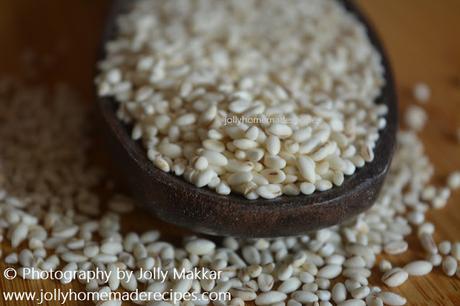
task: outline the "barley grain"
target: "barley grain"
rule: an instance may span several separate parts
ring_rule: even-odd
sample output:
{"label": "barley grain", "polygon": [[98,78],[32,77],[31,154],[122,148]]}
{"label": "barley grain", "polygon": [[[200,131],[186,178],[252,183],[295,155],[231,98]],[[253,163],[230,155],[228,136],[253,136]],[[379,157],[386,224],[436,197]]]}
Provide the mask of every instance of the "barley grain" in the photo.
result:
{"label": "barley grain", "polygon": [[318,297],[315,293],[308,291],[296,291],[291,294],[291,296],[292,298],[297,301],[303,304],[308,303],[318,302]]}
{"label": "barley grain", "polygon": [[409,274],[404,270],[400,268],[395,268],[388,271],[382,276],[382,280],[387,286],[392,287],[397,287],[403,284],[408,278]]}
{"label": "barley grain", "polygon": [[456,259],[454,257],[450,256],[446,256],[442,261],[442,269],[444,273],[448,276],[452,276],[456,274],[458,264]]}
{"label": "barley grain", "polygon": [[341,306],[365,306],[366,304],[363,300],[359,299],[350,299],[348,300],[337,303],[339,304],[336,305]]}
{"label": "barley grain", "polygon": [[391,292],[382,292],[378,294],[378,296],[381,300],[382,298],[383,303],[387,305],[394,306],[398,306],[405,305],[407,301],[405,298],[395,293]]}
{"label": "barley grain", "polygon": [[433,266],[432,265],[429,261],[417,260],[419,261],[414,261],[405,265],[403,269],[410,275],[413,276],[422,276],[427,274],[431,272]]}
{"label": "barley grain", "polygon": [[335,284],[332,289],[332,298],[335,303],[339,303],[344,301],[346,300],[347,292],[344,284],[340,282],[339,282]]}
{"label": "barley grain", "polygon": [[268,305],[283,301],[286,299],[287,295],[284,293],[276,291],[269,291],[271,292],[266,292],[259,295],[257,297],[255,300],[255,304],[258,305]]}
{"label": "barley grain", "polygon": [[429,87],[426,83],[420,82],[418,83],[416,83],[413,88],[413,95],[416,101],[422,103],[427,103],[429,100],[431,95],[431,91]]}

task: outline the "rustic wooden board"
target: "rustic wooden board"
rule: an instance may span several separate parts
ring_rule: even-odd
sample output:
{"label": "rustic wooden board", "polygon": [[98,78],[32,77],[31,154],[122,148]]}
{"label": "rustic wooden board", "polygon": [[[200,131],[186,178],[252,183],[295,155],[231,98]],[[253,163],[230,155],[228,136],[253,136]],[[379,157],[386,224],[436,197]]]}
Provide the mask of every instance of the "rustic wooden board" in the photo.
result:
{"label": "rustic wooden board", "polygon": [[[427,129],[421,134],[428,154],[437,168],[436,180],[441,182],[451,169],[460,169],[460,145],[454,141],[454,132],[460,125],[460,28],[458,21],[460,14],[460,2],[456,0],[433,1],[429,0],[359,0],[359,4],[366,11],[380,33],[387,48],[395,72],[402,110],[413,101],[410,94],[411,86],[418,81],[426,81],[432,88],[433,96],[426,108],[430,116]],[[93,67],[100,30],[108,4],[107,0],[94,1],[90,0],[67,1],[53,0],[38,1],[30,0],[0,1],[0,75],[38,75],[46,82],[64,81],[81,91],[88,103],[92,103],[91,96]],[[460,305],[460,279],[445,276],[437,269],[434,274],[421,278],[413,278],[396,290],[408,298],[408,305]],[[445,209],[430,213],[429,217],[438,227],[437,239],[460,240],[460,193],[455,193]],[[78,283],[62,286],[52,281],[8,281],[0,274],[0,291],[34,291],[72,288],[76,290],[82,289]],[[174,241],[179,241],[184,231],[151,218],[139,212],[130,216],[124,222],[125,228],[132,230],[143,230],[153,226],[160,228]],[[410,243],[412,250],[395,262],[402,264],[412,259],[424,256],[417,241],[411,238]],[[32,305],[32,302],[6,302],[0,297],[0,305]],[[8,245],[2,244],[3,254],[9,254]],[[50,55],[38,60],[33,54]],[[67,305],[85,305],[85,302],[72,302]],[[3,274],[5,265],[0,263],[0,270]],[[378,273],[374,273],[374,281],[378,282]],[[44,303],[44,305],[59,305],[59,303]]]}

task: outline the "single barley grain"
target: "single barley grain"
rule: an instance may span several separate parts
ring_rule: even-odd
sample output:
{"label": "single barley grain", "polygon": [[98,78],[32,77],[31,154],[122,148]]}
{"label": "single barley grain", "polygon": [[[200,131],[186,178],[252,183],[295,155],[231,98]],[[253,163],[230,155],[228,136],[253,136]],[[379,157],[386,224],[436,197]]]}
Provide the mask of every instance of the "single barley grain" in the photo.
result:
{"label": "single barley grain", "polygon": [[449,255],[452,249],[452,245],[450,241],[443,241],[438,244],[438,248],[439,252],[443,255]]}
{"label": "single barley grain", "polygon": [[351,299],[344,301],[337,304],[339,306],[364,306],[366,305],[365,301],[364,301],[360,299]]}
{"label": "single barley grain", "polygon": [[386,272],[382,277],[382,282],[386,284],[387,286],[392,287],[397,287],[403,284],[408,278],[409,274],[404,270],[400,268],[395,268]]}
{"label": "single barley grain", "polygon": [[413,95],[416,101],[422,103],[427,103],[429,100],[431,95],[431,91],[429,86],[425,83],[419,82],[420,83],[416,83],[413,88]]}
{"label": "single barley grain", "polygon": [[340,282],[339,282],[335,284],[332,289],[332,299],[335,303],[339,303],[345,301],[347,296],[347,291],[344,284]]}
{"label": "single barley grain", "polygon": [[276,303],[283,301],[287,298],[287,295],[284,293],[276,291],[271,291],[269,292],[263,293],[257,296],[255,300],[255,304],[258,305],[268,305]]}
{"label": "single barley grain", "polygon": [[410,275],[413,276],[422,276],[427,274],[431,272],[433,266],[429,261],[417,260],[419,261],[414,261],[405,265],[403,269]]}
{"label": "single barley grain", "polygon": [[447,180],[447,184],[450,189],[455,190],[460,188],[460,171],[456,171],[454,172],[453,172],[449,175]]}
{"label": "single barley grain", "polygon": [[405,113],[405,123],[407,127],[413,130],[418,131],[422,130],[426,123],[427,119],[427,115],[423,108],[420,107],[416,105],[410,105]]}
{"label": "single barley grain", "polygon": [[458,264],[456,259],[454,257],[450,256],[446,256],[442,261],[442,269],[444,273],[448,276],[452,276],[456,274]]}
{"label": "single barley grain", "polygon": [[406,298],[403,297],[395,293],[391,292],[382,292],[378,294],[378,296],[381,300],[382,298],[383,303],[387,305],[394,306],[398,306],[405,305],[407,301]]}

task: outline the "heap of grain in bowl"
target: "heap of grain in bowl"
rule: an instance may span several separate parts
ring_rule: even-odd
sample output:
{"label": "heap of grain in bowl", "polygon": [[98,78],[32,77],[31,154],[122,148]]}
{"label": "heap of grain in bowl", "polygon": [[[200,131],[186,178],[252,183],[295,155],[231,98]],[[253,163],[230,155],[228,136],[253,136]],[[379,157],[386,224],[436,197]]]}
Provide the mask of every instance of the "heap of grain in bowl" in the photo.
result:
{"label": "heap of grain in bowl", "polygon": [[131,11],[119,17],[117,36],[106,45],[106,58],[99,63],[100,73],[96,80],[100,97],[113,97],[118,105],[117,117],[132,128],[132,139],[141,141],[153,165],[166,172],[181,176],[198,187],[208,187],[223,195],[236,192],[250,199],[275,198],[281,195],[311,194],[316,191],[324,191],[342,184],[345,176],[353,175],[358,168],[373,160],[375,145],[379,137],[379,130],[385,127],[386,106],[375,102],[384,83],[381,58],[368,39],[365,28],[336,1],[328,0],[251,1],[245,0],[224,1],[204,0],[143,0],[136,3]]}

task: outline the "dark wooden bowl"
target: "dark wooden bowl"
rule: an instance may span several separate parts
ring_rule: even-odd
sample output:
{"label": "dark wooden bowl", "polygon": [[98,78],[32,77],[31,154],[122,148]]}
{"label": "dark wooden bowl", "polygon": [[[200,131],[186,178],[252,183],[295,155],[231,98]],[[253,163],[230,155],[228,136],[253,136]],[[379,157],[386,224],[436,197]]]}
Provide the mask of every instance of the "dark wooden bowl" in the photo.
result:
{"label": "dark wooden bowl", "polygon": [[[387,126],[382,130],[375,149],[375,159],[360,169],[353,175],[345,179],[343,185],[324,192],[317,192],[311,195],[284,196],[271,200],[260,199],[256,200],[248,200],[238,195],[223,196],[205,188],[198,188],[181,178],[157,169],[146,156],[146,152],[142,146],[130,138],[129,128],[115,117],[115,102],[110,98],[97,98],[104,132],[109,144],[109,151],[127,186],[142,207],[165,221],[203,233],[215,235],[228,235],[242,237],[269,237],[297,235],[342,223],[372,206],[380,190],[390,165],[394,150],[397,127],[397,100],[391,68],[381,43],[372,27],[355,5],[349,1],[339,1],[367,27],[369,38],[382,56],[385,73],[386,84],[377,102],[388,105]],[[116,34],[115,17],[126,9],[132,1],[126,0],[116,0],[107,22],[107,27],[102,41],[102,45]],[[99,59],[105,56],[102,46]]]}

